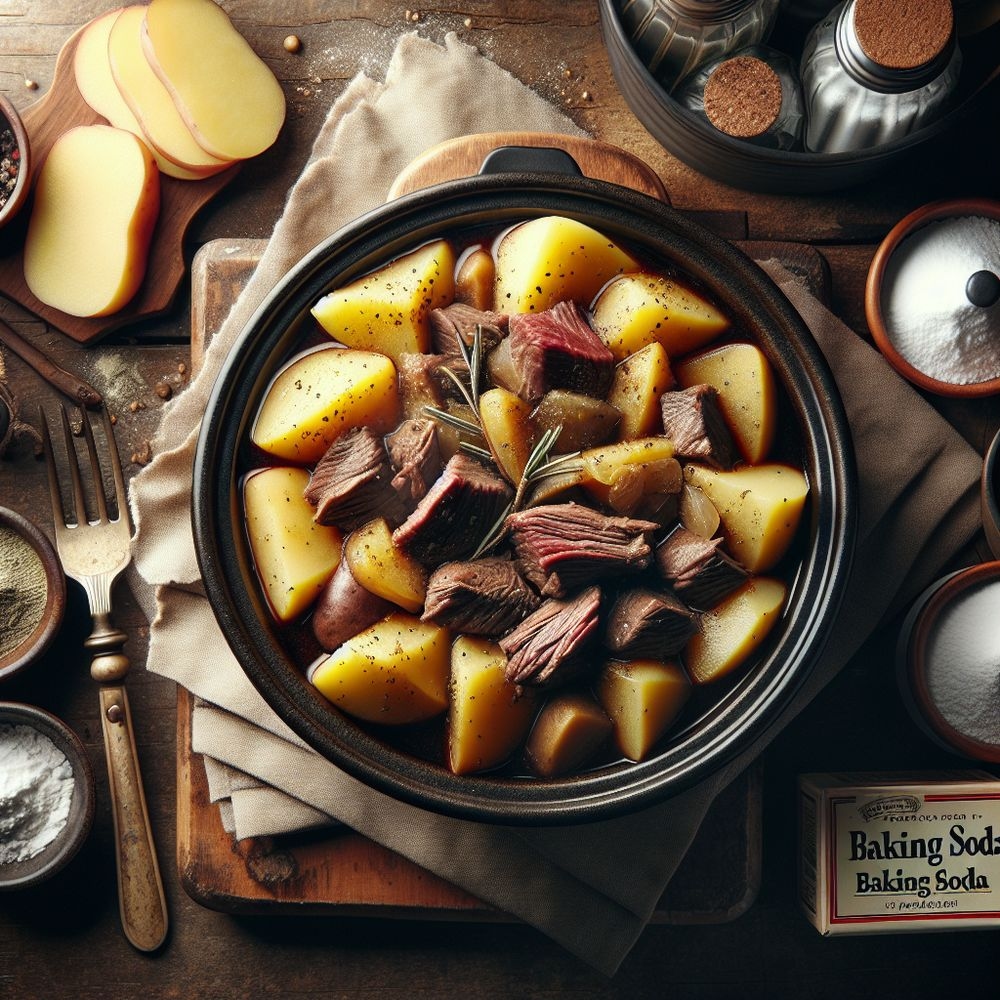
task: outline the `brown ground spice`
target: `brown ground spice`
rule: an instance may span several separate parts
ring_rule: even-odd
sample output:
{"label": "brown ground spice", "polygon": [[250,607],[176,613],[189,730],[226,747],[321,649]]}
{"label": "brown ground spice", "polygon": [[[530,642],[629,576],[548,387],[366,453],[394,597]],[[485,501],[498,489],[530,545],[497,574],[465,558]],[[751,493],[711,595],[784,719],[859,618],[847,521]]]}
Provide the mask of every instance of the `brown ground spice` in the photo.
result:
{"label": "brown ground spice", "polygon": [[907,70],[922,66],[940,54],[948,43],[953,29],[953,12],[950,0],[856,0],[854,15],[855,33],[864,53],[877,64],[888,69]]}
{"label": "brown ground spice", "polygon": [[737,138],[751,138],[761,135],[774,124],[781,110],[782,96],[780,78],[773,68],[760,59],[750,56],[737,56],[722,63],[713,71],[706,84],[704,95],[705,112],[711,123],[720,131]]}

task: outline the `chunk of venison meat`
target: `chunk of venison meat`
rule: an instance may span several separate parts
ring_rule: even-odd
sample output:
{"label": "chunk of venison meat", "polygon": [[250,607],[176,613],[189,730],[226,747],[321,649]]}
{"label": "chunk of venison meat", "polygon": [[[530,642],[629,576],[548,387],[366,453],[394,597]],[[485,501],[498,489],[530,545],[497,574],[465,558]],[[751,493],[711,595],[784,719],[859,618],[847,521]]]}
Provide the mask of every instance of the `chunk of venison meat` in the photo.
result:
{"label": "chunk of venison meat", "polygon": [[656,549],[656,562],[662,576],[669,581],[678,597],[691,607],[702,610],[708,610],[741,585],[747,577],[747,572],[721,549],[724,540],[718,537],[707,539],[683,527],[677,527]]}
{"label": "chunk of venison meat", "polygon": [[485,536],[501,517],[513,498],[512,490],[500,476],[490,471],[476,459],[460,451],[449,460],[441,474],[405,521],[394,531],[393,540],[399,548],[426,566],[436,566],[448,561],[461,560],[471,557]]}
{"label": "chunk of venison meat", "polygon": [[396,473],[392,481],[393,488],[414,507],[427,492],[430,486],[439,476],[443,467],[437,432],[437,426],[432,420],[418,419],[403,420],[398,428],[386,437],[385,443],[391,465]]}
{"label": "chunk of venison meat", "polygon": [[459,337],[468,348],[473,342],[477,324],[481,329],[481,339],[484,355],[494,348],[506,335],[508,330],[508,316],[502,313],[482,311],[466,304],[456,302],[445,307],[432,310],[428,316],[432,347],[435,354],[442,355],[457,373],[466,374],[467,370],[458,343]]}
{"label": "chunk of venison meat", "polygon": [[520,575],[512,561],[502,557],[490,557],[476,560],[445,563],[431,574],[428,582],[422,619],[450,628],[457,632],[473,634],[496,638],[510,631],[539,606],[540,598]]}
{"label": "chunk of venison meat", "polygon": [[593,585],[569,600],[550,599],[544,602],[513,630],[498,641],[508,659],[505,669],[506,680],[517,685],[552,688],[566,683],[596,669],[598,662],[588,655],[598,632],[602,591]]}
{"label": "chunk of venison meat", "polygon": [[606,515],[582,504],[566,503],[538,506],[514,513],[506,520],[523,574],[547,597],[559,597],[603,578],[639,572],[650,566],[653,550],[650,536],[660,527],[654,522],[619,516]]}
{"label": "chunk of venison meat", "polygon": [[669,591],[642,587],[622,593],[614,603],[607,619],[604,645],[613,652],[628,658],[640,657],[660,659],[678,654],[697,629],[699,616]]}
{"label": "chunk of venison meat", "polygon": [[615,363],[613,355],[590,326],[583,312],[575,302],[566,300],[543,312],[510,315],[509,348],[511,365],[518,380],[517,394],[534,405],[551,389],[562,388],[602,399],[606,397],[613,378]]}
{"label": "chunk of venison meat", "polygon": [[732,469],[736,454],[731,434],[718,404],[718,392],[712,385],[698,384],[686,389],[666,392],[661,398],[661,409],[665,436],[674,443],[676,454],[684,458],[702,460],[718,468]]}
{"label": "chunk of venison meat", "polygon": [[336,525],[344,531],[351,531],[377,516],[383,516],[392,527],[403,522],[411,508],[393,485],[395,474],[382,439],[365,427],[352,429],[334,440],[313,471],[304,494],[306,500],[316,508],[315,520],[320,524]]}

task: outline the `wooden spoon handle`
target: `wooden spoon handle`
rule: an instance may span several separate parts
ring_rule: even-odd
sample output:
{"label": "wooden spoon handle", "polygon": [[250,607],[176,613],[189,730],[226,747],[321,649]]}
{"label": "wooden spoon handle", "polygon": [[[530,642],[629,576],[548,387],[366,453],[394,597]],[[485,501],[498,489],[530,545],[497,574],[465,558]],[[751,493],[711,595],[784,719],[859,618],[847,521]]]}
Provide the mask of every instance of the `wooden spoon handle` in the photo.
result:
{"label": "wooden spoon handle", "polygon": [[127,695],[123,685],[105,685],[100,688],[100,703],[115,833],[120,912],[124,933],[133,946],[142,951],[154,951],[165,941],[168,924],[166,904],[140,773]]}

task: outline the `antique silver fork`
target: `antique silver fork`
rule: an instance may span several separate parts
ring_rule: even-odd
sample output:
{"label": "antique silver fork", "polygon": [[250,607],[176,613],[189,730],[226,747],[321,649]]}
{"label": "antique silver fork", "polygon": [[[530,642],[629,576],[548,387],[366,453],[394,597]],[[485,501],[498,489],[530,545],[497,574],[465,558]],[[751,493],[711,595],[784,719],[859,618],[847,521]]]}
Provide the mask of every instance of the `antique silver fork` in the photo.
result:
{"label": "antique silver fork", "polygon": [[131,560],[131,527],[123,475],[109,413],[103,410],[103,429],[114,488],[115,516],[111,517],[90,414],[83,412],[83,434],[93,481],[93,518],[88,516],[85,491],[76,449],[65,407],[59,407],[70,480],[70,503],[64,507],[48,421],[43,410],[40,414],[57,548],[65,573],[81,585],[87,596],[92,619],[92,633],[83,645],[92,652],[91,677],[100,683],[100,709],[114,823],[120,911],[125,936],[138,950],[153,951],[164,942],[168,922],[165,898],[140,773],[128,700],[123,682],[130,665],[123,648],[128,635],[114,626],[111,616],[113,584]]}

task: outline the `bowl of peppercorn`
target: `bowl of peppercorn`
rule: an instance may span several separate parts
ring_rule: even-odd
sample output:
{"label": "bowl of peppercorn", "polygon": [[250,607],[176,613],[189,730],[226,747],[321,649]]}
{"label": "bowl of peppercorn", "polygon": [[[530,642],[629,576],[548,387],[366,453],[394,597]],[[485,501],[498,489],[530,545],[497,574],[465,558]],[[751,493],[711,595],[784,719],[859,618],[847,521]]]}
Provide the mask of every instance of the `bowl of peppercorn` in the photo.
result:
{"label": "bowl of peppercorn", "polygon": [[19,213],[28,199],[30,185],[30,147],[27,133],[20,116],[13,104],[4,96],[0,94],[0,228],[6,227]]}
{"label": "bowl of peppercorn", "polygon": [[65,578],[55,551],[47,537],[35,524],[16,512],[0,507],[0,682],[25,669],[46,650],[61,626],[66,602]]}

